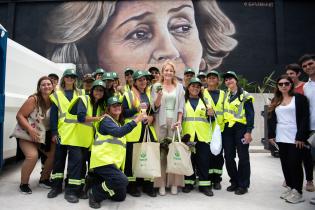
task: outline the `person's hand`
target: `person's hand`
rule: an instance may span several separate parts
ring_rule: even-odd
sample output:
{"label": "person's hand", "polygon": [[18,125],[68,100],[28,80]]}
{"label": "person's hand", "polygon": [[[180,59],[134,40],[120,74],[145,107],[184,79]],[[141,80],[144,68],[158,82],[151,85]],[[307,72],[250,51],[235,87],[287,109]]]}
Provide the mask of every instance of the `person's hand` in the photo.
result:
{"label": "person's hand", "polygon": [[303,149],[304,145],[304,142],[302,141],[296,140],[295,143],[296,144],[296,148],[301,149]]}
{"label": "person's hand", "polygon": [[57,142],[57,135],[53,135],[51,139],[51,142],[56,144]]}
{"label": "person's hand", "polygon": [[123,87],[119,85],[119,86],[116,87],[116,90],[120,92],[123,92]]}
{"label": "person's hand", "polygon": [[40,135],[35,128],[32,127],[32,128],[28,130],[28,132],[33,142],[40,142]]}
{"label": "person's hand", "polygon": [[269,143],[273,145],[275,145],[275,139],[273,138],[271,139],[269,139]]}
{"label": "person's hand", "polygon": [[207,115],[210,116],[214,116],[215,115],[215,111],[211,108],[208,108],[207,111]]}
{"label": "person's hand", "polygon": [[247,144],[251,143],[252,139],[251,133],[247,132],[244,134],[244,139],[246,144]]}
{"label": "person's hand", "polygon": [[144,113],[139,113],[141,114],[138,114],[134,120],[136,123],[140,122],[144,119],[145,115]]}
{"label": "person's hand", "polygon": [[171,127],[174,131],[176,128],[176,127],[181,128],[181,122],[179,121],[175,122]]}
{"label": "person's hand", "polygon": [[147,119],[147,123],[148,125],[152,125],[154,121],[154,117],[152,116],[148,116]]}

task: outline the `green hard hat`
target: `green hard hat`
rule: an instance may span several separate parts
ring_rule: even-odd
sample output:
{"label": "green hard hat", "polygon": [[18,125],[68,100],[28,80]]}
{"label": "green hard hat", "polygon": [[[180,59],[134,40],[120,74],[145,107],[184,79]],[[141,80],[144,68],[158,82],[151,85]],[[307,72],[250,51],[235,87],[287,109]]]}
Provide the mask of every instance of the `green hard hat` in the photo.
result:
{"label": "green hard hat", "polygon": [[120,97],[114,96],[109,98],[108,98],[107,102],[107,106],[109,106],[115,104],[121,104],[122,103],[119,98]]}
{"label": "green hard hat", "polygon": [[184,74],[191,73],[195,74],[195,71],[191,68],[186,68],[184,72]]}
{"label": "green hard hat", "polygon": [[107,72],[103,74],[102,78],[103,82],[105,80],[114,80],[112,73],[113,72]]}
{"label": "green hard hat", "polygon": [[106,86],[106,83],[104,81],[100,80],[95,80],[92,84],[92,88],[97,87],[95,86],[100,86],[104,88],[105,90]]}
{"label": "green hard hat", "polygon": [[101,68],[97,68],[95,72],[95,74],[104,74],[106,72]]}
{"label": "green hard hat", "polygon": [[119,77],[117,73],[115,72],[111,72],[113,80],[114,79],[119,79]]}
{"label": "green hard hat", "polygon": [[223,78],[225,79],[231,77],[236,78],[234,79],[238,80],[238,78],[235,72],[233,71],[227,71],[227,72],[223,74]]}
{"label": "green hard hat", "polygon": [[127,67],[124,71],[124,73],[129,72],[129,71],[132,72],[133,75],[134,71],[132,68]]}
{"label": "green hard hat", "polygon": [[212,70],[207,73],[207,77],[211,75],[215,75],[215,76],[219,77],[219,73],[215,70]]}
{"label": "green hard hat", "polygon": [[63,74],[63,77],[68,76],[73,76],[77,77],[77,75],[75,69],[66,69]]}
{"label": "green hard hat", "polygon": [[197,76],[198,78],[202,77],[206,77],[206,74],[203,72],[199,72]]}
{"label": "green hard hat", "polygon": [[134,72],[132,76],[133,76],[133,80],[136,80],[142,77],[148,77],[149,76],[147,72],[146,71],[138,70]]}
{"label": "green hard hat", "polygon": [[190,79],[188,86],[194,83],[200,83],[198,84],[202,85],[202,83],[200,79],[195,77],[194,77]]}

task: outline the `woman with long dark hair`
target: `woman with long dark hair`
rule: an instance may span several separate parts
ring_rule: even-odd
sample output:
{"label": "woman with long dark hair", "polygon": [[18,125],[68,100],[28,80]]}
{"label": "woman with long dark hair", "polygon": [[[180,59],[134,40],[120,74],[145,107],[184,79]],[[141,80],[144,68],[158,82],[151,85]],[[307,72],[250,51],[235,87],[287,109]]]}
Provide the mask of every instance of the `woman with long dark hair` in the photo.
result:
{"label": "woman with long dark hair", "polygon": [[[35,166],[38,159],[38,150],[40,146],[40,143],[46,140],[41,138],[38,130],[32,126],[28,120],[30,115],[39,116],[39,118],[36,117],[40,124],[44,125],[46,131],[50,130],[49,119],[49,115],[51,104],[49,96],[53,91],[53,83],[49,77],[45,76],[40,78],[37,84],[37,92],[29,97],[19,110],[16,116],[18,123],[29,135],[31,140],[21,139],[18,140],[18,144],[22,151],[25,156],[21,171],[21,178],[20,191],[24,194],[30,194],[33,192],[29,187],[29,182],[30,176]],[[54,144],[50,144],[50,139],[48,139],[46,147],[50,147],[45,154],[47,156],[42,173],[41,172],[40,184],[48,188],[50,187],[50,174],[52,170],[54,157],[55,148]],[[50,135],[46,135],[47,139]]]}
{"label": "woman with long dark hair", "polygon": [[294,92],[294,84],[291,78],[286,75],[282,75],[277,80],[277,85],[274,96],[269,107],[268,130],[268,138],[272,145],[278,144],[279,148],[279,152],[282,169],[285,179],[288,188],[282,193],[280,197],[290,203],[296,204],[304,201],[302,194],[303,178],[302,155],[304,144],[308,137],[309,133],[309,104],[307,98],[300,94]]}

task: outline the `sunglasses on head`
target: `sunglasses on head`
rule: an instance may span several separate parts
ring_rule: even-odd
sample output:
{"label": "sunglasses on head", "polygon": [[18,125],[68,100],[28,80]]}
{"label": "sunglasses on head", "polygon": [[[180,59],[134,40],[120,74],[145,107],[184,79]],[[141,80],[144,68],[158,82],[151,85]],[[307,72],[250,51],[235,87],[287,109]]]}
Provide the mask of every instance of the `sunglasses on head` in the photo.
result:
{"label": "sunglasses on head", "polygon": [[132,75],[132,73],[130,72],[126,72],[125,75],[126,76]]}
{"label": "sunglasses on head", "polygon": [[285,86],[289,86],[290,84],[290,82],[280,82],[279,81],[278,86],[282,87]]}

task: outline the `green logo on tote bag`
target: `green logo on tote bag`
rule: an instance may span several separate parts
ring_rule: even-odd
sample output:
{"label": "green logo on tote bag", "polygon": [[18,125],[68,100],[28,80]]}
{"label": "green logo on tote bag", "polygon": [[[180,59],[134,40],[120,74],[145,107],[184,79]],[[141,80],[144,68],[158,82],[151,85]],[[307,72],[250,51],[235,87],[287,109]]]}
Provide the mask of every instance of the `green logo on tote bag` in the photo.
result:
{"label": "green logo on tote bag", "polygon": [[176,160],[181,160],[181,158],[180,154],[178,150],[176,150],[176,152],[174,154],[173,158]]}

